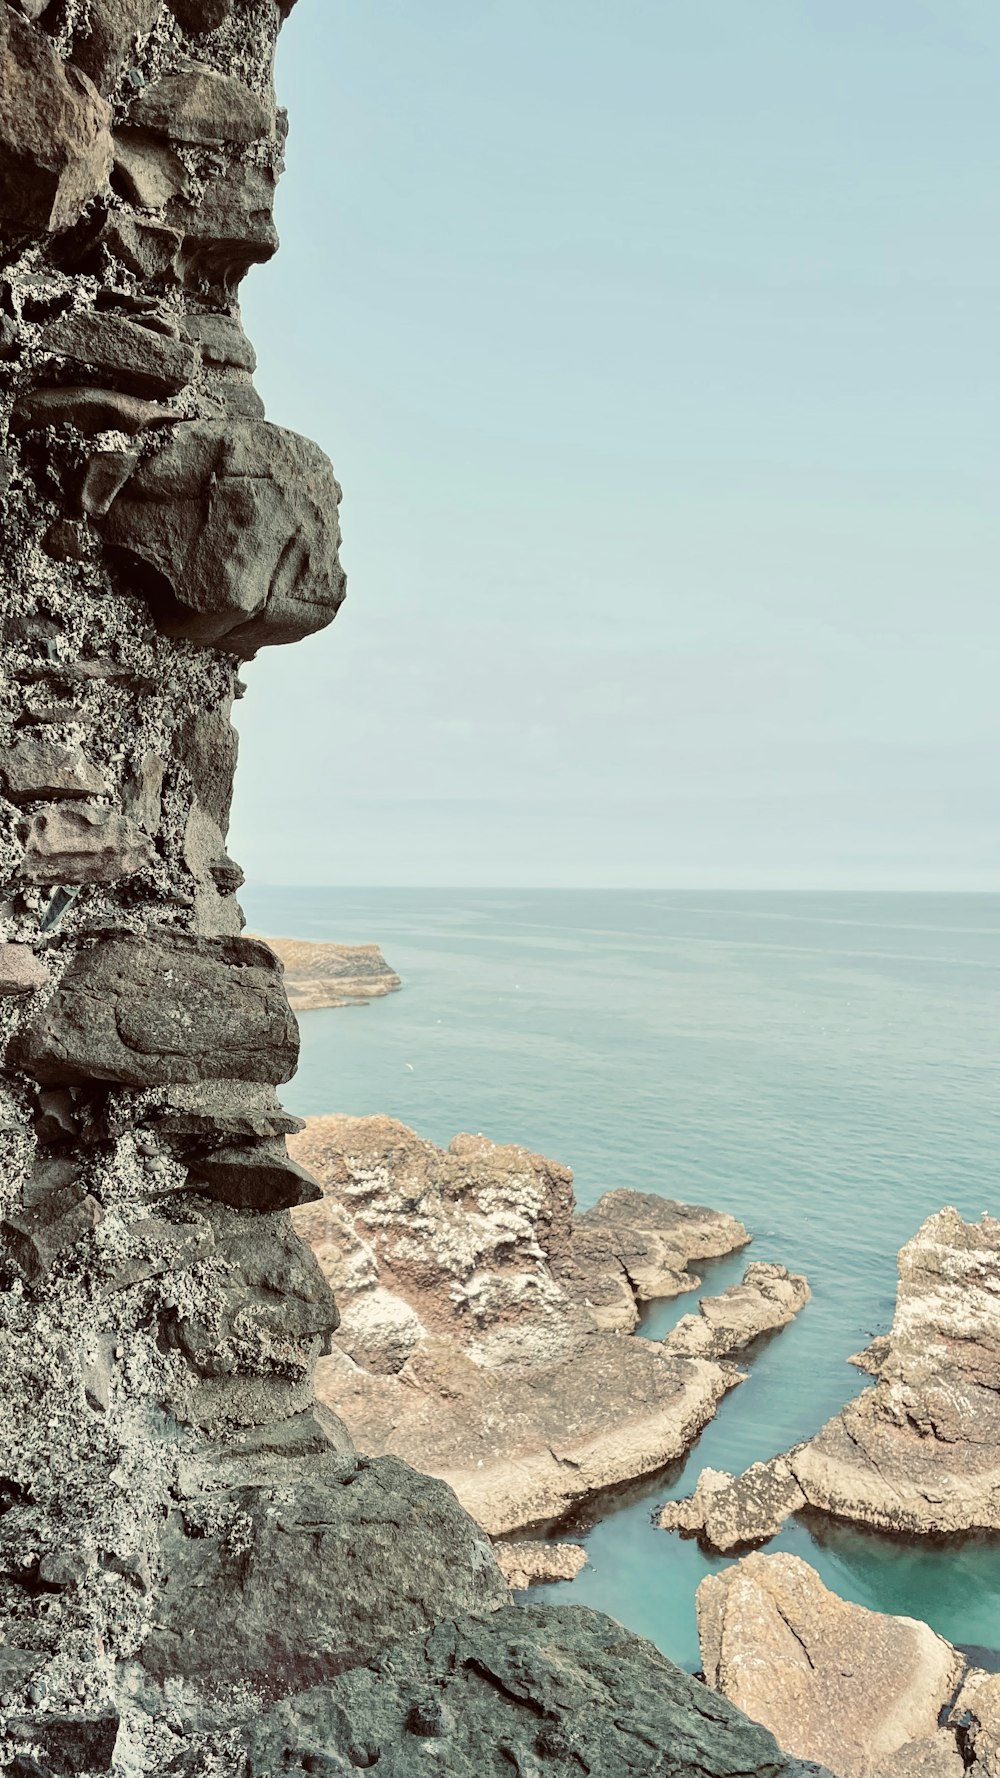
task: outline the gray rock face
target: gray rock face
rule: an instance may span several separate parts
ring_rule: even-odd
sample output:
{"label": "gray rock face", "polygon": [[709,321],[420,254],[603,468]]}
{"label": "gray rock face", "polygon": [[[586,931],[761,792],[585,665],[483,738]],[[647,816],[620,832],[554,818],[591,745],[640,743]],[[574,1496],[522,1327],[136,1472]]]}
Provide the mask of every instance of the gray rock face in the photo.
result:
{"label": "gray rock face", "polygon": [[90,201],[105,188],[111,163],[110,111],[83,72],[62,62],[50,40],[6,4],[0,11],[0,234],[13,235],[64,230],[76,222]]}
{"label": "gray rock face", "polygon": [[113,937],[78,952],[61,978],[57,991],[18,1035],[10,1060],[43,1084],[107,1081],[138,1087],[230,1078],[279,1084],[294,1072],[298,1047],[297,1027],[281,989],[280,967],[264,945],[239,938],[219,940],[164,935],[148,939]]}
{"label": "gray rock face", "polygon": [[[442,1622],[428,1637],[412,1639],[334,1682],[274,1708],[241,1737],[247,1749],[249,1778],[272,1778],[276,1772],[349,1774],[366,1765],[395,1778],[420,1778],[445,1771],[452,1778],[505,1778],[508,1773],[594,1774],[596,1778],[646,1777],[654,1771],[658,1778],[801,1778],[821,1770],[784,1758],[770,1734],[741,1716],[643,1642],[600,1614],[566,1606],[557,1610],[509,1608],[493,1617],[477,1616]],[[627,1710],[608,1702],[628,1697]]]}
{"label": "gray rock face", "polygon": [[218,1688],[247,1681],[273,1698],[367,1661],[373,1648],[428,1629],[439,1617],[476,1606],[487,1610],[505,1603],[507,1592],[488,1543],[447,1491],[391,1458],[369,1460],[347,1452],[327,1456],[281,1466],[297,1475],[291,1497],[279,1473],[270,1485],[224,1487],[216,1474],[175,1512],[165,1528],[161,1556],[168,1579],[159,1602],[157,1627],[143,1645],[142,1663],[156,1679],[181,1674]]}
{"label": "gray rock face", "polygon": [[339,537],[335,514],[341,493],[325,456],[317,448],[276,427],[248,422],[202,422],[181,426],[165,449],[148,459],[115,500],[104,523],[105,536],[131,564],[138,590],[145,590],[164,633],[219,644],[239,654],[253,653],[261,644],[295,641],[328,623],[344,597],[344,580],[337,556]]}

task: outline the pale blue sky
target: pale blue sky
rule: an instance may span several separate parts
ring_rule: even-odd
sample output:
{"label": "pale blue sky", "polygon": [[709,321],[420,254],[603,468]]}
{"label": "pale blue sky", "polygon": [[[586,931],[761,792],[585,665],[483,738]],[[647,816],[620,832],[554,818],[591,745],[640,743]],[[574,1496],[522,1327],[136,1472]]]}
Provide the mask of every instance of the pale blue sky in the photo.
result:
{"label": "pale blue sky", "polygon": [[299,0],[285,31],[277,71],[292,130],[278,210],[282,252],[244,288],[269,416],[320,440],[343,481],[348,603],[330,631],[292,649],[267,649],[249,669],[232,848],[258,882],[986,888],[1000,886],[997,335],[1000,10],[992,0],[329,0]]}

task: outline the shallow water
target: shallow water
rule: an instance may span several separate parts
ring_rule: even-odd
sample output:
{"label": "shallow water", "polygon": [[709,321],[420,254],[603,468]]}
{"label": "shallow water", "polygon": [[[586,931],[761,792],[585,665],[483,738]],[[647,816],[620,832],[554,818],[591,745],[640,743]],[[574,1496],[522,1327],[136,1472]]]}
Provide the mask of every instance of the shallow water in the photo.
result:
{"label": "shallow water", "polygon": [[[405,989],[367,1007],[305,1014],[301,1070],[283,1098],[297,1112],[391,1113],[441,1144],[463,1129],[526,1145],[571,1164],[583,1208],[612,1185],[652,1190],[729,1210],[748,1224],[754,1248],[702,1272],[713,1292],[741,1275],[748,1257],[776,1259],[809,1276],[814,1298],[792,1327],[767,1342],[680,1472],[622,1496],[599,1524],[582,1533],[591,1564],[575,1582],[543,1589],[546,1600],[571,1599],[605,1609],[688,1667],[698,1666],[694,1589],[714,1563],[692,1541],[654,1530],[649,1517],[657,1501],[689,1491],[704,1464],[736,1471],[811,1434],[866,1382],[845,1360],[891,1321],[897,1250],[930,1212],[952,1203],[967,1217],[999,1213],[997,1079],[1000,1056],[1000,896],[948,896],[246,889],[243,899],[252,929],[303,938],[379,942]],[[802,1553],[839,1594],[877,1608],[923,1617],[950,1640],[1000,1650],[1000,1543],[977,1539],[918,1546],[836,1526],[794,1523],[768,1547]],[[643,1331],[659,1335],[697,1301],[689,1296],[653,1308]]]}

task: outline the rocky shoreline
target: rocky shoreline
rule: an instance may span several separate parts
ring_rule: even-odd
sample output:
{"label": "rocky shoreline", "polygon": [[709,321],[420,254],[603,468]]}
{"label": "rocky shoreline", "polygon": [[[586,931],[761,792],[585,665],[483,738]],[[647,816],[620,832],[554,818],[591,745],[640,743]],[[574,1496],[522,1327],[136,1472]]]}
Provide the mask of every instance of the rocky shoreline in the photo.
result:
{"label": "rocky shoreline", "polygon": [[297,1012],[366,1004],[371,1000],[399,990],[402,986],[401,978],[389,966],[377,944],[348,945],[269,937],[263,940],[281,961],[284,969],[284,986],[292,1011]]}
{"label": "rocky shoreline", "polygon": [[394,1454],[448,1483],[468,1511],[494,1538],[559,1521],[583,1502],[611,1488],[657,1472],[686,1452],[728,1391],[744,1379],[729,1357],[789,1321],[808,1299],[808,1284],[776,1265],[750,1264],[743,1284],[703,1303],[664,1343],[631,1337],[643,1302],[697,1288],[696,1263],[737,1251],[750,1237],[728,1214],[631,1191],[610,1191],[582,1216],[575,1213],[570,1170],[537,1154],[462,1135],[444,1152],[388,1118],[315,1117],[290,1141],[291,1154],[322,1185],[323,1197],[294,1214],[337,1295],[342,1322],[317,1370],[317,1391],[365,1451]]}
{"label": "rocky shoreline", "polygon": [[899,1254],[899,1284],[892,1328],[854,1361],[877,1380],[807,1442],[736,1477],[703,1471],[693,1496],[662,1509],[660,1527],[697,1533],[709,1547],[724,1552],[770,1539],[789,1516],[803,1508],[884,1531],[921,1537],[1000,1529],[1000,1222],[985,1214],[977,1224],[966,1222],[950,1207],[927,1219]]}

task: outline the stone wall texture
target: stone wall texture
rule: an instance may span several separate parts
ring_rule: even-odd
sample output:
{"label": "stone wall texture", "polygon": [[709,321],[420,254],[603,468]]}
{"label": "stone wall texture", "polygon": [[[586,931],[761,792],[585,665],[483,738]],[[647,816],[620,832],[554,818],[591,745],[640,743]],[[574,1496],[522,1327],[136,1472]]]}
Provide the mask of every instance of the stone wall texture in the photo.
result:
{"label": "stone wall texture", "polygon": [[[284,1148],[296,1125],[275,1094],[295,1069],[299,1037],[274,953],[242,932],[239,869],[226,851],[241,660],[328,625],[344,596],[334,471],[319,447],[265,420],[237,302],[242,277],[276,250],[272,205],[287,127],[271,83],[276,38],[291,0],[0,0],[0,472],[3,652],[0,667],[0,1148],[0,1771],[17,1778],[114,1771],[121,1774],[493,1770],[475,1747],[519,1746],[503,1769],[577,1772],[582,1764],[545,1676],[569,1660],[588,1710],[588,1771],[653,1769],[626,1676],[670,1676],[648,1733],[683,1715],[685,1754],[658,1753],[654,1769],[773,1774],[791,1772],[771,1739],[717,1699],[685,1712],[686,1679],[645,1646],[588,1615],[514,1613],[489,1543],[446,1488],[390,1457],[366,1459],[313,1396],[313,1369],[338,1322],[331,1289],[288,1214],[320,1193]],[[377,1664],[394,1645],[412,1650],[380,1693]],[[602,1699],[624,1690],[602,1730]]]}

